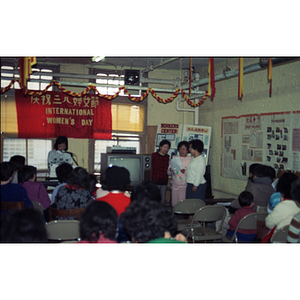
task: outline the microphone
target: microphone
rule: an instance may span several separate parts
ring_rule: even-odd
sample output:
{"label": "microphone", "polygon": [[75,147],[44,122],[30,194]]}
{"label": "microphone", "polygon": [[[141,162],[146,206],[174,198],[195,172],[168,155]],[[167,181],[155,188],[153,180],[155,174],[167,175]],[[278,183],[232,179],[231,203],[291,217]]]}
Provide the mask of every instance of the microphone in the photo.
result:
{"label": "microphone", "polygon": [[70,154],[73,160],[78,167],[79,165],[75,159],[74,156],[75,155],[71,152],[66,151],[65,153],[66,153]]}

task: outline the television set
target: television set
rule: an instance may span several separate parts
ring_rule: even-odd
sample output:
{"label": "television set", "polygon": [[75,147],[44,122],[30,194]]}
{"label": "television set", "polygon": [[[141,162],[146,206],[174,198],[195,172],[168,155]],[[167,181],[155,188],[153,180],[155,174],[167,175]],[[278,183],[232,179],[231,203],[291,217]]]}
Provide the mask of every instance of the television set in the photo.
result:
{"label": "television set", "polygon": [[104,174],[107,167],[114,166],[124,167],[128,170],[130,174],[131,186],[135,186],[139,184],[143,181],[151,181],[151,155],[141,154],[125,154],[105,153],[101,153],[101,179]]}

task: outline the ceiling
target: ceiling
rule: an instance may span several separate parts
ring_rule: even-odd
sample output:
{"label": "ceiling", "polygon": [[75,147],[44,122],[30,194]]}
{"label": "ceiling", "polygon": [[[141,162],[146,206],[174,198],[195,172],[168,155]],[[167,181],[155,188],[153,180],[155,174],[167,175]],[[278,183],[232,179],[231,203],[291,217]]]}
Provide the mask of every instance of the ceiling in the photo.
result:
{"label": "ceiling", "polygon": [[[71,63],[88,64],[95,67],[100,67],[105,66],[112,65],[120,69],[124,67],[128,68],[144,70],[146,69],[151,70],[152,67],[156,68],[158,67],[163,69],[172,70],[178,70],[182,69],[189,68],[189,57],[167,57],[151,56],[147,57],[143,56],[118,56],[120,57],[112,56],[106,56],[104,59],[97,63],[92,61],[92,57],[84,56],[86,57],[73,57],[37,57],[37,62],[50,62],[59,64],[62,63]],[[208,66],[208,57],[192,57],[192,66],[194,67],[194,71],[197,72],[202,68]],[[221,58],[219,57],[214,59],[215,63],[227,60],[225,58]]]}

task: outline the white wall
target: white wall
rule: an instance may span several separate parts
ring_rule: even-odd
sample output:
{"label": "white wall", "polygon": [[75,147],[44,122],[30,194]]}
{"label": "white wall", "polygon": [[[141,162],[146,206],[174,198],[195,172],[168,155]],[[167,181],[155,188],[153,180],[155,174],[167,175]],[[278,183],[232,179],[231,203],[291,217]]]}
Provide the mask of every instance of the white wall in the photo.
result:
{"label": "white wall", "polygon": [[[239,180],[221,177],[220,175],[221,167],[220,159],[221,153],[221,123],[222,117],[236,115],[257,113],[276,112],[298,110],[300,109],[300,61],[289,63],[273,67],[273,79],[272,98],[269,97],[269,85],[267,81],[267,71],[266,69],[244,75],[244,84],[242,101],[238,100],[238,77],[221,81],[216,83],[216,93],[213,101],[208,100],[200,107],[199,118],[200,125],[212,126],[212,134],[209,164],[211,165],[212,181],[212,188],[218,190],[232,194],[237,195],[244,190],[246,183],[244,180]],[[237,69],[238,65],[237,63],[238,59],[233,59],[228,61],[229,67],[233,70]],[[258,58],[254,59],[244,59],[244,67],[248,64],[258,62]],[[219,74],[224,69],[225,65],[215,66],[215,75]]]}

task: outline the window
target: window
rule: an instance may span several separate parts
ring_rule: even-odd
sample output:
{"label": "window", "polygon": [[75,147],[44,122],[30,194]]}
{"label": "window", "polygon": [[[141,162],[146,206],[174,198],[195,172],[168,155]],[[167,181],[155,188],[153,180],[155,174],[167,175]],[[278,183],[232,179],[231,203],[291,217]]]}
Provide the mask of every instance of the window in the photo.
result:
{"label": "window", "polygon": [[[54,71],[51,69],[41,68],[36,68],[32,67],[32,73],[29,78],[27,84],[27,88],[30,90],[44,90],[49,83],[53,80],[53,76],[50,74]],[[7,65],[3,65],[5,66],[1,66],[1,88],[8,86],[11,81],[11,80],[16,79],[14,80],[19,80],[19,67],[15,67]],[[18,82],[14,83],[13,88],[18,89],[20,89],[20,86]],[[38,82],[41,80],[45,80],[48,82]],[[52,91],[52,85],[48,90],[48,91]],[[42,73],[46,73],[44,74],[35,74],[37,72]]]}
{"label": "window", "polygon": [[[16,79],[14,80],[19,80],[19,74],[14,74],[14,67],[12,66],[1,66],[1,88],[7,87],[10,84],[11,80]],[[14,83],[13,88],[18,89],[20,89],[19,83],[15,82],[17,83]]]}
{"label": "window", "polygon": [[[30,90],[44,90],[47,86],[53,79],[53,77],[51,74],[53,71],[49,69],[38,69],[33,67],[32,70],[32,74],[31,74],[27,84],[27,88]],[[47,82],[38,82],[34,80],[47,80]],[[45,73],[45,75],[38,75],[34,72]],[[52,91],[53,89],[52,85],[51,87],[48,88],[48,91]]]}
{"label": "window", "polygon": [[21,155],[25,157],[26,164],[35,166],[39,170],[47,170],[47,160],[48,152],[52,150],[52,140],[36,139],[22,139],[8,138],[4,138],[3,143],[3,161],[9,161],[12,156],[17,155]]}
{"label": "window", "polygon": [[113,140],[95,140],[94,164],[94,172],[100,172],[101,170],[101,153],[106,153],[107,151],[107,146],[120,145],[118,146],[127,147],[135,147],[136,149],[136,153],[139,154],[140,152],[140,139],[139,135],[135,134],[129,135],[131,134],[119,134],[113,133]]}

